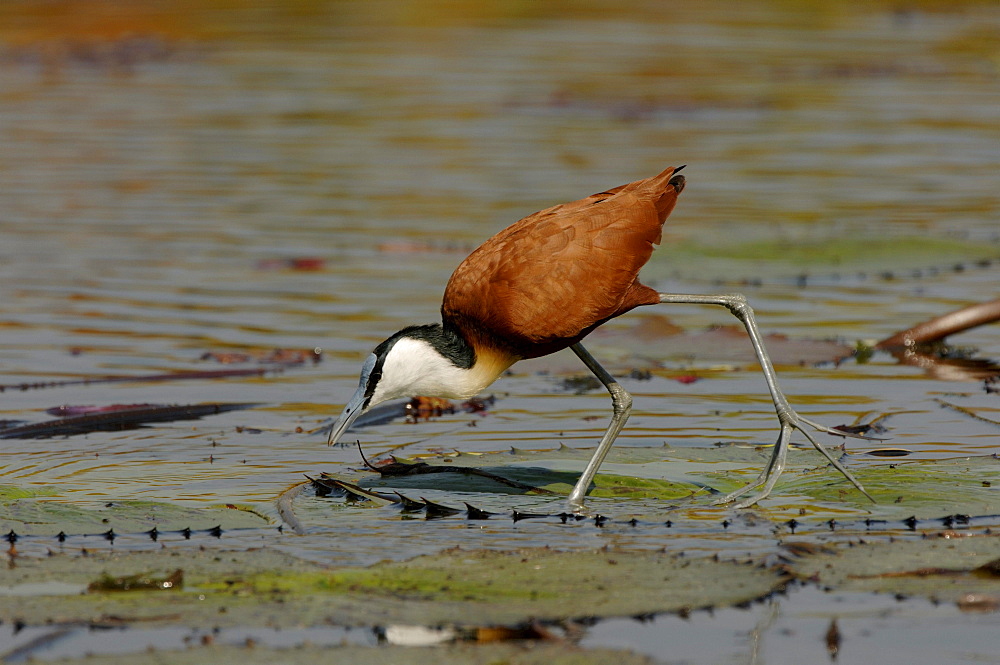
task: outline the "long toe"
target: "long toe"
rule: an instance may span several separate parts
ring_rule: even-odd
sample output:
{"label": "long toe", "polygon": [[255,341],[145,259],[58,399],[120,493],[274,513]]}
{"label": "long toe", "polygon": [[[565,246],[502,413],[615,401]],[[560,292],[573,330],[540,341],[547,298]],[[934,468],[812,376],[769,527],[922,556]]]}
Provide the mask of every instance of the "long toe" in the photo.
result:
{"label": "long toe", "polygon": [[[882,441],[886,439],[882,438],[868,436],[854,432],[829,427],[795,414],[795,416],[799,423],[804,423],[818,431],[837,436],[856,439],[874,441]],[[801,427],[795,427],[798,429],[801,431]]]}
{"label": "long toe", "polygon": [[722,497],[713,500],[710,505],[726,505],[731,503],[740,497],[748,493],[764,484],[766,480],[766,470],[754,481]]}
{"label": "long toe", "polygon": [[[762,486],[760,491],[737,503],[735,508],[745,508],[767,497],[770,493],[784,469],[792,431],[797,427],[793,424],[782,419],[781,426],[771,457],[766,466],[757,479],[740,489],[715,502],[716,504],[728,503]],[[793,417],[794,412],[790,412]]]}

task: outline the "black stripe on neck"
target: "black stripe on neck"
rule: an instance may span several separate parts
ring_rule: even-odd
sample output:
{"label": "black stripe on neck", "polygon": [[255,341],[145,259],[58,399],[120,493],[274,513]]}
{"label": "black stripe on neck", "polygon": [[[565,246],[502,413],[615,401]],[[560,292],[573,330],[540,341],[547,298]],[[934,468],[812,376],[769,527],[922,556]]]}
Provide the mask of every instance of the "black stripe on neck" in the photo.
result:
{"label": "black stripe on neck", "polygon": [[386,340],[373,351],[380,360],[400,338],[405,337],[426,341],[445,358],[459,368],[464,369],[469,369],[475,364],[476,354],[474,349],[458,331],[454,326],[447,324],[430,324],[410,326],[399,331]]}

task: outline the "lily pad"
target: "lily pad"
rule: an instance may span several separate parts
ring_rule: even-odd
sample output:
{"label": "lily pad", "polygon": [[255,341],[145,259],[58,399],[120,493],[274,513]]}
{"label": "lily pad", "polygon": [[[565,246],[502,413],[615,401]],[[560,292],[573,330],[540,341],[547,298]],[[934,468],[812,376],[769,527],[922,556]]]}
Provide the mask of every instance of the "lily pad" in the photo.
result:
{"label": "lily pad", "polygon": [[[877,501],[873,504],[845,480],[822,456],[812,450],[792,449],[787,466],[772,495],[757,506],[779,520],[806,514],[816,519],[849,516],[901,521],[913,517],[918,520],[933,519],[952,514],[992,515],[1000,511],[1000,460],[990,456],[888,463],[881,461],[849,461],[852,471]],[[766,465],[772,450],[770,446],[723,445],[714,448],[622,447],[612,449],[588,496],[592,499],[621,498],[615,505],[626,512],[659,511],[658,517],[677,506],[704,507],[714,497],[734,490],[753,480]],[[441,456],[430,462],[449,468],[472,467],[566,496],[593,450],[563,447],[557,449],[474,455],[460,454]],[[350,479],[363,487],[412,491],[423,489],[462,494],[462,501],[470,501],[467,492],[488,496],[525,493],[483,478],[455,472],[384,478],[368,473]],[[609,510],[608,503],[601,503],[601,512]],[[491,501],[489,510],[497,509],[497,501]],[[436,499],[448,504],[446,497]]]}
{"label": "lily pad", "polygon": [[7,603],[0,611],[0,618],[35,624],[50,621],[91,621],[103,616],[127,617],[152,624],[176,622],[178,616],[194,625],[312,625],[322,622],[351,626],[398,624],[421,625],[510,625],[525,621],[624,616],[739,604],[765,596],[784,584],[784,572],[749,564],[690,558],[656,552],[614,551],[560,552],[541,547],[504,552],[455,550],[364,568],[329,569],[273,552],[146,552],[124,555],[56,556],[27,560],[14,568],[0,571],[0,587],[14,588],[39,581],[90,584],[114,570],[115,575],[155,575],[183,569],[184,589],[21,597],[16,609]]}
{"label": "lily pad", "polygon": [[[323,662],[363,663],[367,665],[397,665],[402,662],[411,665],[481,665],[485,663],[500,663],[514,665],[602,665],[615,662],[620,665],[653,665],[661,661],[629,651],[601,648],[574,649],[559,641],[552,643],[533,643],[528,650],[521,643],[467,644],[463,643],[426,649],[400,646],[367,647],[344,645],[332,649],[328,646],[298,645],[294,649],[270,648],[255,643],[244,646],[209,645],[188,645],[185,649],[176,651],[156,650],[155,658],[156,665],[216,665],[220,663],[240,663],[244,665],[312,665]],[[110,655],[88,655],[71,660],[76,665],[135,665],[137,659],[135,653]]]}
{"label": "lily pad", "polygon": [[985,594],[1000,596],[1000,576],[984,573],[975,569],[1000,559],[1000,536],[959,537],[955,534],[945,534],[953,537],[928,538],[920,540],[865,544],[821,550],[794,560],[787,567],[796,576],[837,590],[868,591],[906,595],[917,595],[958,602],[969,594]]}
{"label": "lily pad", "polygon": [[[870,513],[886,519],[904,519],[910,516],[920,519],[931,519],[953,514],[990,515],[1000,513],[1000,492],[996,488],[1000,482],[1000,459],[990,456],[938,460],[921,460],[875,465],[855,469],[858,479],[876,500],[876,504],[865,503],[863,498],[855,497],[852,488],[831,482],[832,478],[813,473],[795,475],[781,490],[783,495],[798,493],[822,502],[843,502],[858,505]],[[773,500],[781,503],[781,496]]]}
{"label": "lily pad", "polygon": [[405,602],[428,606],[420,610],[421,623],[467,623],[471,616],[479,623],[510,623],[529,618],[555,620],[588,617],[624,616],[743,603],[766,595],[783,583],[782,576],[774,571],[746,564],[680,557],[659,553],[626,551],[558,552],[543,548],[504,552],[452,550],[443,554],[423,556],[407,561],[341,570],[317,580],[323,590],[398,603]]}
{"label": "lily pad", "polygon": [[895,270],[899,271],[930,266],[947,266],[956,261],[972,262],[981,258],[995,258],[996,252],[979,243],[953,238],[922,235],[873,237],[869,236],[839,235],[820,238],[810,242],[798,238],[794,243],[782,238],[728,243],[677,242],[665,247],[653,256],[649,272],[665,269],[667,264],[676,270],[705,274],[734,275],[737,280],[750,275],[759,276],[791,271],[798,267],[807,269],[813,273],[847,273],[866,269],[876,273]]}
{"label": "lily pad", "polygon": [[[267,526],[270,520],[256,511],[253,507],[231,504],[201,507],[191,507],[172,503],[135,500],[104,502],[92,508],[36,496],[19,496],[19,490],[0,491],[0,531],[34,535],[79,534],[106,532],[111,529],[118,533],[136,533],[156,528],[162,531],[187,529],[198,530],[220,527],[224,530]],[[35,491],[44,496],[55,496],[55,490]]]}

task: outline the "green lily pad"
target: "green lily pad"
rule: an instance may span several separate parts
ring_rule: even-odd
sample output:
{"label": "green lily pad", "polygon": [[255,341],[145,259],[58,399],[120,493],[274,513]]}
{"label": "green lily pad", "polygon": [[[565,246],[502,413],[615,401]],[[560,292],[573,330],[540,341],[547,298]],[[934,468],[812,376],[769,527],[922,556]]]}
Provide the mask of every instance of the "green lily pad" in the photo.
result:
{"label": "green lily pad", "polygon": [[857,505],[872,514],[887,519],[905,519],[911,516],[921,519],[930,519],[952,514],[986,515],[1000,513],[1000,460],[990,456],[938,460],[919,460],[877,465],[854,469],[856,477],[876,500],[876,504],[866,503],[851,487],[829,481],[836,479],[814,473],[795,475],[786,486],[779,485],[783,494],[799,493],[812,499],[825,502],[845,502],[849,505]]}
{"label": "green lily pad", "polygon": [[661,553],[618,551],[580,552],[558,552],[543,548],[505,552],[453,550],[440,555],[422,556],[411,560],[343,570],[320,580],[323,588],[333,592],[356,594],[369,598],[425,603],[441,600],[445,605],[419,613],[425,617],[437,615],[437,621],[464,623],[469,616],[484,617],[487,622],[508,623],[530,617],[541,619],[560,619],[603,616],[621,616],[742,603],[768,594],[784,581],[777,572],[749,565],[703,559],[690,560]]}
{"label": "green lily pad", "polygon": [[[594,481],[594,486],[589,495],[593,497],[627,497],[635,499],[644,498],[654,498],[668,500],[691,498],[699,494],[709,495],[704,489],[687,483],[676,482],[664,479],[648,479],[612,474],[599,474]],[[567,493],[573,488],[571,484],[562,489]],[[556,489],[553,485],[548,489]]]}
{"label": "green lily pad", "polygon": [[85,585],[103,578],[112,569],[115,575],[157,575],[183,569],[184,589],[20,597],[16,608],[7,603],[0,610],[4,622],[17,618],[32,624],[50,621],[90,621],[102,616],[128,617],[148,623],[172,623],[181,615],[187,623],[205,625],[310,625],[327,621],[341,625],[382,625],[389,624],[478,626],[519,624],[526,621],[621,616],[740,604],[765,596],[781,586],[786,578],[784,572],[749,564],[689,558],[657,552],[613,551],[561,552],[539,547],[505,552],[456,550],[363,568],[329,569],[273,552],[146,552],[126,554],[57,555],[43,559],[32,559],[0,573],[0,590],[43,581]]}
{"label": "green lily pad", "polygon": [[27,533],[32,535],[79,534],[103,532],[113,529],[116,533],[136,533],[156,528],[162,531],[190,528],[194,530],[207,529],[219,526],[225,529],[264,527],[269,524],[269,519],[256,511],[253,507],[231,504],[202,507],[191,507],[171,503],[134,500],[104,502],[93,508],[37,497],[56,495],[52,492],[39,492],[34,496],[17,496],[19,492],[8,492],[0,498],[0,531],[5,532],[12,530],[23,535]]}
{"label": "green lily pad", "polygon": [[[885,520],[932,519],[952,514],[988,515],[1000,513],[1000,460],[990,456],[935,460],[910,460],[892,463],[846,460],[854,474],[876,500],[874,504],[859,492],[816,451],[793,449],[789,454],[787,467],[771,495],[757,507],[778,521],[805,515],[815,518],[873,518]],[[770,458],[771,446],[724,445],[713,448],[619,447],[612,450],[587,497],[591,499],[622,499],[614,505],[631,512],[659,511],[661,517],[666,507],[705,507],[714,497],[736,490],[757,477]],[[429,461],[447,469],[469,466],[566,496],[593,450],[562,447],[554,450],[526,451],[478,455],[456,454]],[[381,477],[364,472],[351,480],[363,486],[411,491],[420,489],[488,496],[525,493],[483,478],[454,472],[398,477]],[[602,513],[609,510],[607,502],[601,504]]]}
{"label": "green lily pad", "polygon": [[0,503],[4,503],[14,501],[20,499],[54,496],[58,494],[58,490],[54,487],[48,486],[32,488],[9,485],[0,485]]}
{"label": "green lily pad", "polygon": [[[609,663],[624,665],[654,665],[660,661],[630,651],[589,647],[585,649],[568,648],[561,640],[548,643],[532,643],[530,649],[518,642],[483,644],[462,643],[428,648],[397,646],[368,647],[344,645],[335,648],[302,644],[293,648],[271,648],[258,644],[244,646],[208,645],[191,645],[179,651],[156,650],[154,661],[150,655],[146,658],[158,665],[216,665],[220,663],[239,663],[243,665],[314,665],[322,662],[363,663],[367,665],[397,665],[402,662],[411,665],[482,665],[486,663],[518,665],[602,665]],[[110,655],[88,655],[72,659],[73,665],[135,665],[137,658],[135,653]]]}
{"label": "green lily pad", "polygon": [[787,568],[797,577],[814,581],[826,587],[847,591],[863,591],[932,597],[939,600],[962,601],[968,593],[1000,596],[1000,577],[975,571],[979,566],[1000,560],[1000,536],[976,536],[947,538],[941,537],[918,540],[898,540],[894,542],[865,544],[827,549],[803,556],[792,561]]}

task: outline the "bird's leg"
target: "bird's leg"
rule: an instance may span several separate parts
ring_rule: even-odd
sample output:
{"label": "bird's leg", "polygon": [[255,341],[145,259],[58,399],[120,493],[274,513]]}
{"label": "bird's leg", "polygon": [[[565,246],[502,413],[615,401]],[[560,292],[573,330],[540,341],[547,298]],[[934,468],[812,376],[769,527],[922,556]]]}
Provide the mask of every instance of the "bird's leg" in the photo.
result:
{"label": "bird's leg", "polygon": [[729,503],[757,488],[763,486],[761,490],[736,504],[737,508],[747,507],[768,496],[784,468],[792,430],[800,430],[813,446],[827,458],[857,489],[874,502],[872,498],[848,470],[844,467],[801,426],[805,424],[819,431],[844,436],[844,432],[832,429],[798,415],[791,407],[778,385],[776,374],[758,330],[752,310],[744,296],[739,294],[708,295],[660,294],[660,303],[719,305],[726,308],[742,322],[749,336],[766,381],[779,420],[780,430],[771,458],[764,470],[756,480],[742,488],[715,501],[716,504]]}
{"label": "bird's leg", "polygon": [[632,404],[632,397],[593,357],[579,342],[570,347],[604,385],[612,396],[613,414],[610,423],[596,450],[569,496],[568,501],[574,511],[583,510],[583,500],[598,470],[630,415]]}

